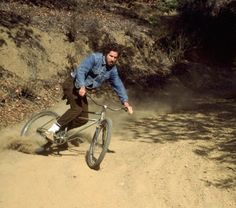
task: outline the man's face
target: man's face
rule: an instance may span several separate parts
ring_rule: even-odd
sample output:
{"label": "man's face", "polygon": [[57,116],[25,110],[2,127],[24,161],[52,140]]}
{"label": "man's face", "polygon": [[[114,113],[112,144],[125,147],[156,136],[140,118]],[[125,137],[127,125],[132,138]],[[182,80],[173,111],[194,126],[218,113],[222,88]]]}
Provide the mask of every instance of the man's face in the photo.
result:
{"label": "man's face", "polygon": [[108,66],[111,66],[115,64],[118,58],[118,53],[119,52],[111,51],[106,55],[106,62]]}

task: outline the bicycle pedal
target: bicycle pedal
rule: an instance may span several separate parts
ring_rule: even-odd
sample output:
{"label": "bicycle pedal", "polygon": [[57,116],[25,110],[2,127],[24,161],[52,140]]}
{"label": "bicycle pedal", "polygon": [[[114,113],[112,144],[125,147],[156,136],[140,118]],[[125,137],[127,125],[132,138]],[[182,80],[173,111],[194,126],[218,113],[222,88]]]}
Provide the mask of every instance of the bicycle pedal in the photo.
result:
{"label": "bicycle pedal", "polygon": [[63,132],[59,132],[55,134],[55,140],[60,139],[65,139],[66,138],[66,134],[63,130]]}
{"label": "bicycle pedal", "polygon": [[56,134],[55,137],[54,141],[57,146],[58,144],[58,146],[63,144],[67,142],[67,135],[66,137],[65,132],[60,132]]}

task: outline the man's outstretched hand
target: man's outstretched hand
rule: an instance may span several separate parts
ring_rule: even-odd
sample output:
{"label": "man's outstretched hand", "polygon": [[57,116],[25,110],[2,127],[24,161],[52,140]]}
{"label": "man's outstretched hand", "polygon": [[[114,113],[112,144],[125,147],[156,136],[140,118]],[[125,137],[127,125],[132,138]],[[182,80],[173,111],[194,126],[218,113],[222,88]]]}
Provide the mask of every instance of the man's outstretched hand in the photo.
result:
{"label": "man's outstretched hand", "polygon": [[124,102],[124,106],[126,107],[129,114],[133,114],[133,111],[132,106],[130,106],[128,102]]}

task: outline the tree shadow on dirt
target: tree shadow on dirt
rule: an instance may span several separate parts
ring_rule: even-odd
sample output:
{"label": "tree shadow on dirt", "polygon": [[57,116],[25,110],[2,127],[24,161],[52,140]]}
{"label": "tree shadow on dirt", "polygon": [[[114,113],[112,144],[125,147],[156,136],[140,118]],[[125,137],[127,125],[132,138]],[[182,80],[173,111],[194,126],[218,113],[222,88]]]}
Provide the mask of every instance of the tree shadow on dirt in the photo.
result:
{"label": "tree shadow on dirt", "polygon": [[236,105],[230,101],[224,100],[220,100],[214,103],[206,102],[205,103],[200,100],[195,100],[195,106],[186,107],[185,109],[180,109],[174,112],[170,113],[159,114],[151,116],[138,118],[137,120],[128,120],[128,122],[124,124],[124,130],[127,131],[128,130],[133,132],[133,139],[139,140],[145,142],[161,143],[170,142],[174,142],[185,139],[186,140],[210,140],[214,139],[222,142],[225,138],[228,141],[235,138],[235,130],[234,132],[236,117]]}
{"label": "tree shadow on dirt", "polygon": [[197,155],[203,156],[211,160],[215,161],[223,166],[227,173],[227,176],[224,176],[224,178],[217,179],[212,182],[206,181],[205,181],[207,185],[212,186],[214,186],[218,188],[231,188],[236,187],[236,178],[235,174],[236,170],[236,132],[235,130],[232,134],[234,138],[233,139],[229,137],[229,138],[222,139],[222,141],[215,141],[211,148],[209,148],[206,146],[199,146],[197,150],[196,148],[194,151]]}
{"label": "tree shadow on dirt", "polygon": [[213,182],[207,182],[208,186],[209,184],[221,188],[225,188],[236,187],[236,178],[235,176],[236,168],[236,103],[232,100],[221,100],[205,101],[195,99],[195,105],[184,109],[180,109],[174,112],[163,114],[159,114],[151,116],[147,116],[139,118],[133,121],[130,120],[124,124],[123,128],[126,132],[131,131],[132,133],[130,140],[135,140],[143,142],[156,144],[155,143],[163,144],[169,142],[177,142],[183,140],[189,140],[198,141],[197,148],[193,150],[195,154],[214,161],[223,165],[230,172],[228,177],[223,179],[219,179]]}

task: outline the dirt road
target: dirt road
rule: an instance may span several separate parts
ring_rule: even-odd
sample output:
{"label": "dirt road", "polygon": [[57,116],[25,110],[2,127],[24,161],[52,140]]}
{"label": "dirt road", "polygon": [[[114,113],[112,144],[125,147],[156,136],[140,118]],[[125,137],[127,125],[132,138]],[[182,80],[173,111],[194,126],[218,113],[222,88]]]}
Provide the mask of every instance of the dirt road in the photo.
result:
{"label": "dirt road", "polygon": [[[155,113],[143,111],[136,109],[136,114],[132,117],[125,117],[120,121],[114,123],[115,127],[110,148],[116,153],[107,153],[99,171],[90,170],[86,164],[84,156],[89,144],[85,141],[78,147],[71,146],[70,150],[62,151],[60,156],[55,155],[43,156],[19,152],[21,138],[15,135],[19,129],[15,126],[15,133],[4,130],[1,134],[0,173],[0,208],[48,208],[88,208],[92,207],[101,208],[160,208],[186,208],[231,208],[236,207],[236,165],[235,149],[236,145],[235,138],[235,103],[219,100],[212,103],[203,103],[199,102],[195,109],[176,110],[175,112],[161,112],[154,109]],[[224,105],[224,111],[220,106]],[[19,150],[10,150],[10,148]]]}

